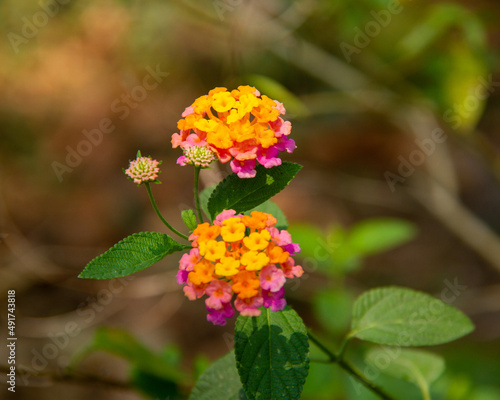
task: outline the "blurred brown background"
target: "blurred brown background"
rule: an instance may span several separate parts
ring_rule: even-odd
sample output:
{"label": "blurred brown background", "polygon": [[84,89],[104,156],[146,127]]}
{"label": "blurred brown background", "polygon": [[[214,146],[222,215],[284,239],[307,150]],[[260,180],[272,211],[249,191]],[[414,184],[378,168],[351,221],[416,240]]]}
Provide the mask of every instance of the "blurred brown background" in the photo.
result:
{"label": "blurred brown background", "polygon": [[[372,216],[393,216],[413,221],[420,232],[415,240],[392,251],[369,258],[363,269],[346,278],[357,292],[380,285],[403,285],[440,296],[448,281],[467,286],[453,304],[471,317],[478,328],[467,340],[494,359],[500,345],[500,199],[499,128],[500,124],[499,5],[497,1],[401,1],[392,11],[387,1],[159,1],[57,1],[38,2],[6,0],[0,3],[0,277],[0,304],[6,305],[7,290],[16,289],[17,366],[25,375],[18,377],[15,399],[142,399],[126,386],[127,362],[98,352],[83,360],[82,369],[114,383],[102,384],[65,380],[61,372],[100,326],[122,327],[155,350],[173,342],[182,350],[185,369],[192,369],[193,357],[202,353],[213,359],[227,352],[232,323],[223,329],[207,323],[202,302],[188,302],[174,279],[179,255],[173,255],[145,271],[117,281],[86,281],[76,278],[87,262],[127,235],[144,230],[165,231],[150,206],[145,191],[126,180],[122,170],[138,151],[162,160],[161,184],[153,187],[159,207],[174,226],[181,227],[180,210],[192,207],[192,169],[174,164],[180,151],[171,149],[170,140],[183,109],[215,86],[255,85],[262,92],[285,103],[298,149],[286,158],[305,165],[292,184],[275,198],[291,223],[311,222],[325,229],[337,223],[347,226]],[[314,323],[308,300],[324,279],[313,272],[290,299],[307,322]],[[398,169],[418,147],[415,141],[433,140],[437,128],[445,135],[406,177]],[[224,165],[219,171],[203,171],[202,178],[205,186],[228,172]],[[2,306],[2,336],[6,334],[6,306]],[[0,365],[6,366],[7,351],[1,346]],[[397,176],[392,188],[386,179],[388,171]]]}

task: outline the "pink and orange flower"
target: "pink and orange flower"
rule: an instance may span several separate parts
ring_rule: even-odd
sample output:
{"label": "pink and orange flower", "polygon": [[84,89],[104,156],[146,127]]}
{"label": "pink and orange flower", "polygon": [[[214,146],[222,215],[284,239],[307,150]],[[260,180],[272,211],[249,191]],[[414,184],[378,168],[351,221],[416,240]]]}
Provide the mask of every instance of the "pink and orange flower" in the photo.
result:
{"label": "pink and orange flower", "polygon": [[281,103],[261,94],[256,88],[249,86],[240,86],[235,90],[229,91],[223,87],[219,87],[212,90],[206,95],[200,97],[190,106],[186,108],[177,124],[179,132],[172,135],[172,148],[182,147],[184,155],[178,159],[178,164],[185,165],[185,154],[190,152],[189,148],[208,146],[222,163],[230,162],[231,169],[241,178],[250,178],[255,176],[257,163],[267,168],[281,165],[281,160],[278,156],[280,152],[286,151],[290,154],[296,147],[295,142],[287,137],[291,130],[291,123],[284,120],[279,116],[285,114],[285,109]]}
{"label": "pink and orange flower", "polygon": [[138,152],[138,157],[134,160],[129,163],[129,168],[124,171],[130,180],[139,185],[146,182],[156,182],[160,171],[159,165],[161,164],[161,160],[160,162],[149,157],[142,157]]}
{"label": "pink and orange flower", "polygon": [[283,310],[287,303],[284,297],[284,285],[286,280],[301,276],[303,272],[302,266],[296,265],[292,256],[300,251],[300,247],[292,241],[290,234],[285,230],[279,230],[275,227],[277,220],[270,214],[254,211],[249,215],[236,214],[235,210],[225,210],[216,217],[213,224],[205,223],[199,224],[189,237],[193,247],[189,253],[183,255],[179,263],[177,278],[178,283],[184,286],[184,293],[191,301],[207,295],[205,302],[208,313],[207,319],[216,325],[225,325],[227,319],[234,315],[234,309],[231,302],[235,294],[234,307],[244,316],[258,316],[262,312],[259,308],[263,306],[274,311]]}

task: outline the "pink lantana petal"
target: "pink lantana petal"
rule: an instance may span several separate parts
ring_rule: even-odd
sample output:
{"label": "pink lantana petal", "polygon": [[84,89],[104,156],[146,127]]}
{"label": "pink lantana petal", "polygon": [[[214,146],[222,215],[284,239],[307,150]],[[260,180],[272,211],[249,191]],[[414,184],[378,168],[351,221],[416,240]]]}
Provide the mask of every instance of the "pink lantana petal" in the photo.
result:
{"label": "pink lantana petal", "polygon": [[179,270],[177,273],[176,277],[177,279],[177,283],[180,285],[186,284],[188,281],[188,279],[189,271],[183,270]]}
{"label": "pink lantana petal", "polygon": [[287,261],[280,266],[282,266],[285,277],[291,279],[295,277],[300,277],[302,276],[304,271],[300,265],[295,265],[295,260],[291,257],[289,257]]}
{"label": "pink lantana petal", "polygon": [[257,156],[257,161],[266,168],[269,168],[281,165],[282,161],[281,159],[277,157],[279,154],[279,150],[273,146],[266,149],[259,149]]}
{"label": "pink lantana petal", "polygon": [[301,249],[299,245],[295,243],[291,243],[284,246],[283,247],[284,250],[288,252],[292,256],[298,253],[300,253]]}
{"label": "pink lantana petal", "polygon": [[286,136],[282,136],[275,145],[275,146],[280,152],[285,150],[289,153],[292,153],[296,148],[297,147],[294,140],[286,138]]}
{"label": "pink lantana petal", "polygon": [[286,278],[283,271],[272,264],[263,267],[260,273],[260,277],[261,287],[263,290],[267,290],[272,292],[276,292],[280,290],[286,282]]}
{"label": "pink lantana petal", "polygon": [[235,210],[229,209],[230,210],[225,210],[220,213],[216,218],[214,221],[214,224],[217,225],[222,226],[222,222],[227,219],[231,218],[235,216],[236,212]]}
{"label": "pink lantana petal", "polygon": [[240,161],[233,159],[230,164],[232,171],[237,174],[239,178],[251,178],[255,177],[256,173],[255,169],[256,165],[256,161],[255,159]]}
{"label": "pink lantana petal", "polygon": [[205,292],[204,288],[197,287],[192,284],[188,281],[186,286],[183,287],[183,290],[186,297],[190,300],[195,300],[202,297],[205,293]]}
{"label": "pink lantana petal", "polygon": [[208,308],[216,310],[219,310],[224,307],[224,303],[230,303],[233,294],[230,283],[224,281],[214,280],[207,285],[205,292],[209,297],[205,300],[205,303]]}
{"label": "pink lantana petal", "polygon": [[215,310],[207,307],[208,314],[207,315],[207,320],[213,323],[214,325],[225,326],[227,322],[227,319],[231,318],[234,314],[234,310],[230,303],[225,303],[223,307],[219,310]]}
{"label": "pink lantana petal", "polygon": [[232,158],[231,154],[226,150],[220,149],[213,149],[217,154],[220,162],[222,163],[226,163],[229,162]]}
{"label": "pink lantana petal", "polygon": [[193,257],[194,255],[193,250],[197,250],[199,256],[199,252],[198,249],[191,249],[189,253],[184,253],[179,262],[179,269],[182,270],[188,270],[188,272],[193,270],[193,267],[195,263],[199,261],[199,257]]}
{"label": "pink lantana petal", "polygon": [[178,133],[174,133],[172,136],[171,143],[172,143],[172,147],[175,148],[179,147],[182,144],[183,140],[182,136]]}
{"label": "pink lantana petal", "polygon": [[264,301],[263,296],[254,296],[254,297],[243,300],[237,297],[234,303],[235,306],[242,316],[259,316],[262,312],[258,309],[263,305]]}
{"label": "pink lantana petal", "polygon": [[273,101],[277,104],[276,105],[274,108],[278,109],[279,113],[282,115],[284,115],[286,112],[284,105],[280,102],[276,100]]}
{"label": "pink lantana petal", "polygon": [[207,145],[207,143],[205,140],[201,139],[199,135],[194,134],[190,134],[190,136],[189,134],[184,142],[183,141],[183,146],[198,146]]}
{"label": "pink lantana petal", "polygon": [[246,147],[246,151],[241,151],[241,150],[237,148],[233,148],[229,149],[229,152],[235,159],[239,161],[243,161],[253,159],[255,159],[257,156],[258,147],[256,146]]}
{"label": "pink lantana petal", "polygon": [[187,158],[183,155],[184,156],[180,156],[177,160],[176,163],[181,166],[184,166],[188,165],[186,163]]}
{"label": "pink lantana petal", "polygon": [[194,113],[195,108],[194,106],[190,106],[188,107],[187,107],[181,115],[183,116],[181,117],[185,117]]}
{"label": "pink lantana petal", "polygon": [[273,292],[262,290],[262,294],[264,301],[263,306],[271,309],[271,311],[275,312],[283,310],[287,304],[285,299],[283,298],[285,291],[283,287],[277,292]]}

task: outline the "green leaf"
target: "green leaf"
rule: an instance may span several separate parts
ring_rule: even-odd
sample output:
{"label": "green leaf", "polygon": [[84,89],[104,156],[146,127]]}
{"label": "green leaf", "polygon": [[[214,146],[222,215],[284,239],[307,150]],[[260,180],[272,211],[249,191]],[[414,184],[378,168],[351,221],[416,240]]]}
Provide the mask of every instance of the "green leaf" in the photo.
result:
{"label": "green leaf", "polygon": [[302,167],[301,165],[284,161],[281,165],[267,169],[260,165],[256,167],[256,175],[254,178],[242,179],[233,173],[220,182],[215,189],[209,199],[208,204],[208,210],[213,220],[221,211],[229,209],[234,209],[237,213],[244,212],[258,206],[285,188]]}
{"label": "green leaf", "polygon": [[[445,112],[445,120],[450,123],[451,128],[461,133],[472,133],[480,118],[483,113],[488,95],[488,88],[484,86],[482,82],[488,80],[480,77],[488,77],[488,68],[485,60],[478,56],[477,52],[472,49],[464,41],[455,43],[447,51],[447,56],[448,66],[452,67],[445,70],[441,79],[443,107],[446,107]],[[469,104],[473,104],[472,108]],[[478,90],[481,95],[478,95]],[[487,94],[482,95],[483,92]]]}
{"label": "green leaf", "polygon": [[240,392],[243,391],[236,366],[234,351],[230,352],[213,363],[199,378],[189,397],[189,400],[210,400],[214,399],[227,400],[237,400],[241,399]]}
{"label": "green leaf", "polygon": [[131,382],[135,388],[153,400],[162,399],[180,399],[181,397],[177,383],[171,380],[149,373],[137,368],[133,368],[130,373],[131,377]]}
{"label": "green leaf", "polygon": [[414,224],[404,220],[385,218],[372,219],[361,222],[352,227],[348,235],[347,241],[351,251],[357,255],[368,255],[382,252],[396,246],[408,241],[416,235],[416,230]]}
{"label": "green leaf", "polygon": [[299,315],[288,306],[284,311],[273,312],[268,309],[262,309],[261,315],[257,317],[238,317],[235,328],[235,350],[237,367],[245,392],[249,399],[272,400],[276,399],[289,400],[299,399],[308,372],[309,362],[309,344],[306,329]]}
{"label": "green leaf", "polygon": [[419,350],[410,349],[392,348],[388,347],[386,348],[378,348],[370,350],[366,356],[365,361],[375,369],[393,377],[411,382],[418,386],[422,394],[424,399],[430,399],[429,388],[430,384],[440,377],[444,371],[445,367],[445,363],[442,357],[430,352]]}
{"label": "green leaf", "polygon": [[259,211],[267,213],[273,215],[277,220],[276,227],[280,230],[287,229],[288,225],[288,222],[283,212],[277,204],[270,200],[268,200],[256,207],[244,213],[250,215],[252,211]]}
{"label": "green leaf", "polygon": [[198,225],[194,211],[191,209],[186,209],[188,210],[184,210],[181,212],[181,216],[185,224],[191,232],[192,231],[197,228],[197,224]]}
{"label": "green leaf", "polygon": [[359,297],[353,305],[353,319],[349,336],[380,344],[399,346],[425,346],[446,343],[461,337],[471,332],[475,328],[468,317],[457,309],[427,294],[409,289],[398,287],[384,287],[370,290]]}
{"label": "green leaf", "polygon": [[166,255],[189,248],[189,246],[179,244],[166,234],[154,232],[142,232],[131,235],[119,242],[110,249],[87,264],[84,270],[80,273],[79,278],[96,279],[108,279],[126,276],[144,269],[163,259]]}

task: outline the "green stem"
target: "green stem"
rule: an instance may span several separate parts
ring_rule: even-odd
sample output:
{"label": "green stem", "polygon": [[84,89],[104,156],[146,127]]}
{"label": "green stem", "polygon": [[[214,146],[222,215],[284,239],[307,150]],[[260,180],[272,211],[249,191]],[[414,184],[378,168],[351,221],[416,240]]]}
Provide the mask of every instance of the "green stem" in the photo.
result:
{"label": "green stem", "polygon": [[194,188],[195,204],[195,205],[200,225],[202,222],[203,224],[203,217],[201,211],[200,205],[199,190],[199,176],[201,168],[199,166],[195,166]]}
{"label": "green stem", "polygon": [[382,389],[377,386],[367,378],[357,369],[342,358],[345,350],[346,345],[350,338],[345,339],[341,345],[341,349],[338,356],[333,353],[310,332],[308,332],[309,339],[322,351],[328,356],[329,360],[321,362],[337,363],[341,368],[352,376],[364,386],[371,391],[376,394],[382,399],[387,400],[395,400],[394,398],[385,393]]}
{"label": "green stem", "polygon": [[337,361],[340,367],[352,376],[364,386],[371,391],[376,394],[382,399],[387,400],[396,400],[386,393],[367,378],[356,368],[344,360],[341,359]]}
{"label": "green stem", "polygon": [[189,240],[187,236],[183,234],[171,226],[165,219],[162,215],[156,203],[151,190],[149,182],[144,182],[147,191],[152,205],[156,213],[162,222],[173,232],[179,236],[184,239]]}
{"label": "green stem", "polygon": [[341,344],[340,349],[338,353],[338,359],[343,359],[343,356],[345,352],[347,345],[350,339],[350,337],[346,337]]}
{"label": "green stem", "polygon": [[308,332],[309,339],[322,351],[326,354],[329,358],[327,362],[334,363],[338,361],[337,356],[332,352],[322,343],[310,332]]}

